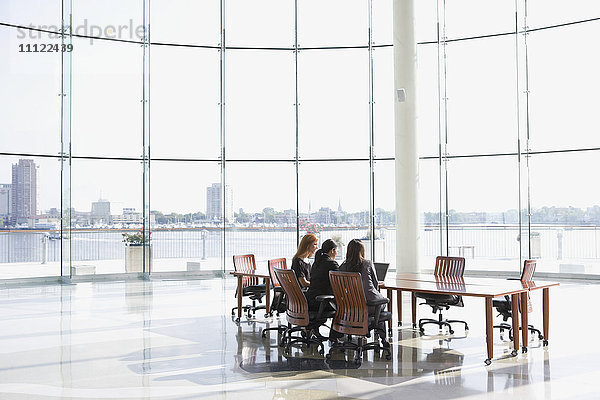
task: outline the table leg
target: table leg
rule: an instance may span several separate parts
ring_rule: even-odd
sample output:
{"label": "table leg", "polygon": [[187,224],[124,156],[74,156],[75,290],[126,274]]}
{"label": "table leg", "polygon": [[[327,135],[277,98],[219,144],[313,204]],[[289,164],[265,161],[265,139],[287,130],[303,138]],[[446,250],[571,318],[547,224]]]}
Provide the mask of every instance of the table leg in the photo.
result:
{"label": "table leg", "polygon": [[492,302],[492,297],[486,297],[485,300],[486,329],[487,356],[488,357],[485,361],[485,365],[490,365],[493,357],[493,325]]}
{"label": "table leg", "polygon": [[411,296],[412,314],[412,318],[413,328],[416,328],[417,326],[416,320],[417,310],[417,301],[415,292],[411,292]]}
{"label": "table leg", "polygon": [[[387,289],[388,306],[388,311],[393,314],[393,293],[392,289]],[[392,334],[392,317],[388,322],[388,330],[390,337]]]}
{"label": "table leg", "polygon": [[398,326],[401,326],[402,324],[402,292],[401,290],[397,290],[397,306],[398,322]]}
{"label": "table leg", "polygon": [[237,297],[238,308],[237,309],[237,319],[238,323],[241,319],[242,309],[242,293],[243,287],[242,289],[243,283],[243,276],[239,275],[238,276]]}
{"label": "table leg", "polygon": [[266,310],[265,317],[268,317],[270,314],[270,309],[271,305],[270,298],[270,290],[271,292],[270,283],[270,279],[271,278],[267,277],[265,279],[264,277],[266,292]]}
{"label": "table leg", "polygon": [[513,340],[513,350],[512,355],[515,356],[518,354],[519,346],[520,346],[519,339],[519,320],[518,316],[519,314],[518,310],[519,294],[512,294],[511,298],[512,306],[512,311],[513,319],[512,317]]}
{"label": "table leg", "polygon": [[[522,352],[525,353],[527,352],[528,338],[528,308],[527,304],[528,300],[528,292],[521,292],[521,301],[520,305],[521,313],[521,319],[522,341]],[[514,333],[518,335],[518,332]]]}
{"label": "table leg", "polygon": [[543,329],[544,341],[543,343],[545,347],[548,343],[549,337],[549,288],[544,288],[543,291]]}

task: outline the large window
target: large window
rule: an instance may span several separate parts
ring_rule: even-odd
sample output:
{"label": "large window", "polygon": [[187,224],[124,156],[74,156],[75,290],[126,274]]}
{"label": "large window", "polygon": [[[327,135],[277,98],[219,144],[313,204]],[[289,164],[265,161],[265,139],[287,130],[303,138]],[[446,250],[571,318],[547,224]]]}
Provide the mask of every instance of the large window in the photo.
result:
{"label": "large window", "polygon": [[[393,0],[209,0],[76,0],[68,1],[10,0],[0,2],[0,88],[0,279],[78,274],[153,273],[224,271],[232,268],[231,255],[253,252],[261,264],[271,258],[292,257],[301,236],[310,231],[345,244],[352,238],[363,238],[369,258],[394,264],[396,246]],[[418,60],[417,130],[423,268],[430,267],[438,254],[465,255],[470,269],[517,272],[525,258],[539,258],[539,272],[598,275],[598,196],[589,177],[600,155],[599,127],[600,53],[595,41],[600,33],[600,7],[595,0],[575,0],[566,9],[560,1],[415,0]],[[63,10],[72,14],[73,52],[22,52],[19,46],[58,42]],[[134,268],[123,235],[140,233],[146,236],[150,269]]]}

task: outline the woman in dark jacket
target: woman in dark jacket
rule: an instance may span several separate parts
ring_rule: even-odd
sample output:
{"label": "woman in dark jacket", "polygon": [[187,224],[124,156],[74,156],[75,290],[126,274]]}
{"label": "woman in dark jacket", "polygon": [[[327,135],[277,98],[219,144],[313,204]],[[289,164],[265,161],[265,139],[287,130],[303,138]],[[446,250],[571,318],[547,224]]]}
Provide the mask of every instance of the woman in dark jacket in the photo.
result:
{"label": "woman in dark jacket", "polygon": [[[354,239],[348,242],[346,259],[340,267],[340,271],[351,272],[359,272],[361,276],[364,294],[367,302],[387,298],[379,293],[379,285],[372,262],[369,260],[365,259],[365,250],[362,242],[358,239]],[[368,311],[370,315],[375,314],[375,306],[369,306]],[[385,309],[383,306],[382,311]]]}
{"label": "woman in dark jacket", "polygon": [[315,253],[315,260],[311,269],[311,277],[309,289],[306,293],[308,304],[310,310],[318,311],[321,303],[315,300],[318,295],[331,295],[333,294],[329,277],[329,272],[338,270],[339,266],[335,259],[337,255],[337,246],[333,240],[327,239],[322,244],[322,248]]}

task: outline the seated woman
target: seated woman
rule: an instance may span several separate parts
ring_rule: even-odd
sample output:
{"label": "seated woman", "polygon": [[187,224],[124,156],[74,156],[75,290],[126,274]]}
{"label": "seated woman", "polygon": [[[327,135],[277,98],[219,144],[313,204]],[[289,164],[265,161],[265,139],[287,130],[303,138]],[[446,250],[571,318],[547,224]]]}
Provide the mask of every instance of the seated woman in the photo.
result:
{"label": "seated woman", "polygon": [[[333,240],[327,239],[322,244],[322,248],[315,253],[315,260],[311,269],[311,277],[309,289],[306,293],[306,297],[308,302],[308,306],[310,310],[318,311],[320,306],[320,302],[316,301],[316,297],[320,295],[333,295],[331,284],[329,278],[329,271],[334,271],[338,270],[339,266],[335,259],[337,255],[337,245]],[[329,307],[325,308],[330,310],[333,308]]]}
{"label": "seated woman", "polygon": [[301,240],[296,253],[293,258],[291,268],[294,272],[301,288],[307,288],[310,284],[311,265],[306,260],[314,254],[318,247],[318,238],[312,234],[306,234]]}
{"label": "seated woman", "polygon": [[[364,246],[359,239],[353,239],[348,244],[346,258],[340,267],[340,271],[351,272],[359,272],[361,275],[363,288],[365,296],[367,302],[387,298],[379,293],[379,284],[372,262],[369,260],[365,259],[365,251]],[[369,315],[374,315],[376,306],[369,306],[368,311]],[[383,311],[384,307],[380,310]]]}

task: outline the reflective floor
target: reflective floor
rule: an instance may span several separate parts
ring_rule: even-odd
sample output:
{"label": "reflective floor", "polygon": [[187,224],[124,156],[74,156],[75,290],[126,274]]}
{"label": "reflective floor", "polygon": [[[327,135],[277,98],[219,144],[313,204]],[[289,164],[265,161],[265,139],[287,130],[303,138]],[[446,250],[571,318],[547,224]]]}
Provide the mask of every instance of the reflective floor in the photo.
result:
{"label": "reflective floor", "polygon": [[[470,330],[466,336],[457,328],[454,337],[440,335],[434,326],[422,337],[410,327],[394,328],[392,339],[392,359],[388,361],[370,351],[360,366],[353,363],[352,354],[335,353],[329,361],[312,349],[298,348],[286,354],[277,345],[277,334],[272,332],[266,339],[261,339],[261,329],[277,324],[277,318],[265,319],[262,314],[253,321],[232,322],[231,309],[234,305],[235,280],[230,280],[140,281],[0,288],[0,399],[64,398],[99,399],[312,399],[344,398],[349,399],[404,398],[408,399],[505,398],[516,396],[529,399],[600,398],[600,349],[594,344],[600,323],[596,316],[599,285],[580,282],[563,282],[560,287],[551,289],[550,346],[544,349],[537,339],[531,340],[529,353],[510,358],[511,345],[496,333],[493,364],[487,368],[482,361],[486,358],[483,299],[465,299],[465,308],[452,310],[446,316],[469,321]],[[529,321],[541,328],[541,292],[532,295],[534,310]],[[419,317],[431,317],[430,307],[419,306]],[[405,317],[408,321],[409,304],[406,296]]]}

